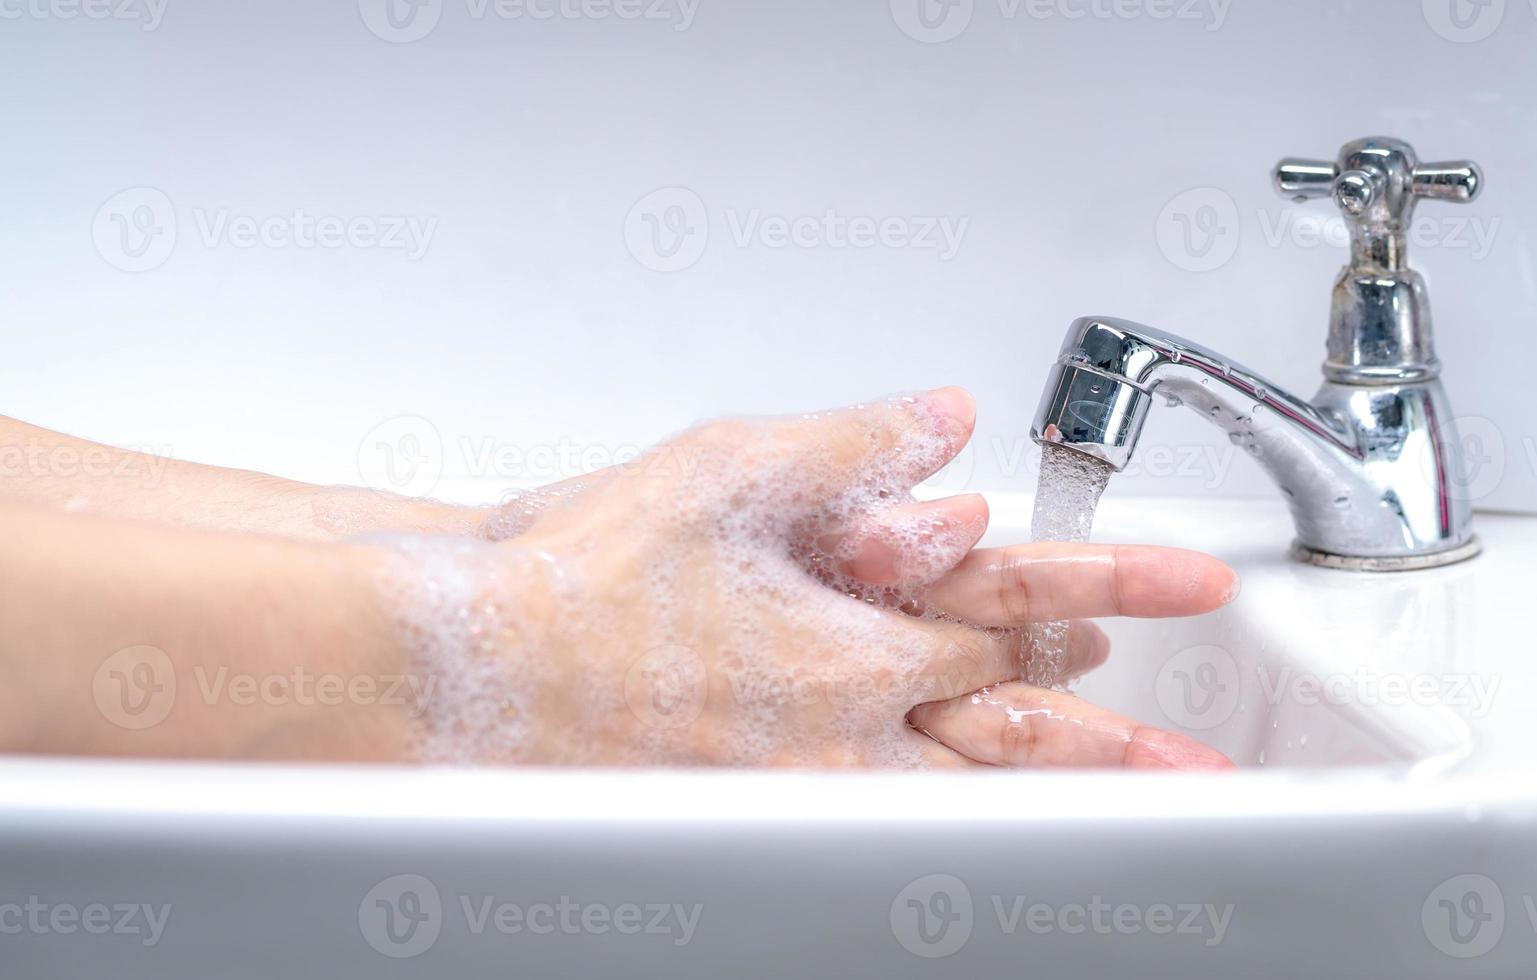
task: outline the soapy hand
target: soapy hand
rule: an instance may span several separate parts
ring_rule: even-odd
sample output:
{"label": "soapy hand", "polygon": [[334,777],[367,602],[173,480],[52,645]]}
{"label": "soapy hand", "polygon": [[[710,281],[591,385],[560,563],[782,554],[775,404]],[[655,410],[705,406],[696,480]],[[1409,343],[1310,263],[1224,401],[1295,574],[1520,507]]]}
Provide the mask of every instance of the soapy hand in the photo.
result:
{"label": "soapy hand", "polygon": [[[1044,544],[972,551],[987,524],[986,505],[978,495],[919,504],[909,490],[952,458],[970,436],[974,408],[964,391],[944,389],[834,412],[783,419],[726,420],[697,428],[626,465],[519,497],[488,516],[478,540],[411,536],[382,541],[393,552],[383,584],[414,663],[440,682],[415,743],[419,756],[432,760],[543,763],[795,765],[1117,765],[1172,768],[1223,768],[1226,758],[1182,736],[1139,725],[1060,692],[1018,683],[1031,652],[1026,623],[1107,615],[1170,616],[1208,612],[1237,593],[1234,574],[1214,558],[1172,549]],[[1063,678],[1095,667],[1109,652],[1104,635],[1087,623],[1071,631]]]}

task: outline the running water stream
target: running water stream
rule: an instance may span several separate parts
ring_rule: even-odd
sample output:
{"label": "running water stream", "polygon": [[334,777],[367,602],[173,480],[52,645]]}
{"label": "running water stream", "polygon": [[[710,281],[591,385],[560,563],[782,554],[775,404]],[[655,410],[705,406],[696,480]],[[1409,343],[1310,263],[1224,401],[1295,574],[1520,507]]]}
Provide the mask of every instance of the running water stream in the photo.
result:
{"label": "running water stream", "polygon": [[[1084,453],[1043,442],[1039,477],[1032,521],[1032,539],[1036,541],[1086,542],[1089,538],[1097,504],[1115,470],[1108,464]],[[1070,622],[1060,620],[1034,624],[1029,628],[1033,648],[1025,668],[1026,681],[1041,687],[1058,687],[1067,649]]]}

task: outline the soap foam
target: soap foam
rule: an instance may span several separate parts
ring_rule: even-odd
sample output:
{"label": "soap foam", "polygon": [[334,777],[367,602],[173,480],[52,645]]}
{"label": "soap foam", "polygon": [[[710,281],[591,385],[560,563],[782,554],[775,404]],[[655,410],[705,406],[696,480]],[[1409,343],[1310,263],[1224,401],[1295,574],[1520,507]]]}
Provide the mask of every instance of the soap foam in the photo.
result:
{"label": "soap foam", "polygon": [[[923,588],[964,557],[979,529],[892,513],[913,500],[911,487],[944,464],[958,447],[955,429],[920,396],[899,396],[830,427],[824,414],[790,419],[736,419],[706,424],[661,448],[690,458],[664,480],[640,466],[518,494],[483,522],[473,539],[402,535],[373,539],[390,550],[385,588],[416,666],[438,680],[415,743],[418,757],[434,762],[722,763],[744,765],[850,762],[889,766],[923,765],[922,738],[906,728],[905,714],[914,704],[937,696],[930,666],[944,643],[914,620],[954,621],[923,606]],[[877,528],[906,555],[899,584],[872,587],[841,572],[854,546],[839,533]],[[807,446],[807,427],[820,427],[825,439]]]}

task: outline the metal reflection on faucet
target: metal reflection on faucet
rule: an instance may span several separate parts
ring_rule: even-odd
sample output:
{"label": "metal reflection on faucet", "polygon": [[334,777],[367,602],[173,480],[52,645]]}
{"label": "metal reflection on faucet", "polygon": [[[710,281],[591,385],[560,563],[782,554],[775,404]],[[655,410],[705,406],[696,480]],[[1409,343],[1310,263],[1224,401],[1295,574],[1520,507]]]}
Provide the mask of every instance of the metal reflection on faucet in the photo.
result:
{"label": "metal reflection on faucet", "polygon": [[1477,554],[1469,501],[1457,492],[1461,449],[1435,357],[1428,302],[1422,278],[1404,265],[1405,231],[1417,196],[1471,201],[1483,182],[1473,163],[1418,164],[1408,144],[1381,137],[1347,143],[1336,163],[1285,160],[1275,169],[1275,184],[1282,193],[1300,200],[1332,192],[1352,230],[1352,259],[1336,280],[1323,385],[1311,401],[1302,399],[1214,351],[1156,328],[1112,317],[1082,317],[1072,324],[1050,375],[1032,429],[1033,438],[1089,454],[1123,470],[1137,444],[1155,393],[1196,411],[1220,427],[1273,478],[1290,505],[1297,531],[1296,555],[1320,565],[1367,570],[1400,570],[1445,565]]}

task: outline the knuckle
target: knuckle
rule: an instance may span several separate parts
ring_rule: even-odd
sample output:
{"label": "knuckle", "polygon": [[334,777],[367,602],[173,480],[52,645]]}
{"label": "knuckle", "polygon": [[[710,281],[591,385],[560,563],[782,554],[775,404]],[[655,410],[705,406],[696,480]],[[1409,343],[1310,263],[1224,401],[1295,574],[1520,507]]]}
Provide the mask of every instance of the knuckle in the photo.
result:
{"label": "knuckle", "polygon": [[1031,621],[1031,611],[1034,604],[1025,562],[1010,558],[998,565],[995,584],[997,604],[1004,621],[1011,624],[1023,624]]}
{"label": "knuckle", "polygon": [[1035,715],[1027,714],[1018,720],[1010,720],[1000,731],[1000,758],[1010,765],[1027,766],[1034,765],[1037,761],[1041,746],[1040,731]]}

